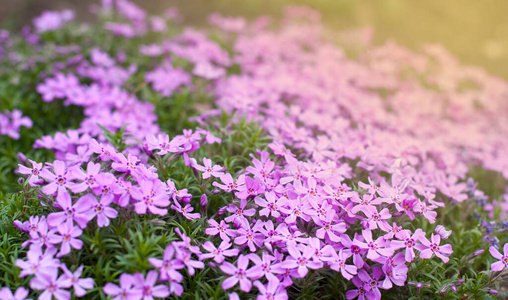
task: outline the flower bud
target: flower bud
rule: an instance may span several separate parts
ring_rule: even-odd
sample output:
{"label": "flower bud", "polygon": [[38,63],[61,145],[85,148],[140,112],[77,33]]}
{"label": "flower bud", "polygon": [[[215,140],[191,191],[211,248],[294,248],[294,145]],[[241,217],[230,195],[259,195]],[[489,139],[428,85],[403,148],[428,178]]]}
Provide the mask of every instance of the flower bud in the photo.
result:
{"label": "flower bud", "polygon": [[19,161],[20,159],[21,164],[25,165],[27,161],[27,158],[23,153],[19,152],[17,154]]}
{"label": "flower bud", "polygon": [[494,289],[490,289],[489,292],[491,294],[499,294],[499,291],[498,291]]}
{"label": "flower bud", "polygon": [[482,249],[475,251],[473,254],[473,256],[478,256],[484,253],[485,250],[483,249]]}
{"label": "flower bud", "polygon": [[227,206],[220,208],[217,213],[217,216],[220,216],[224,214],[227,208]]}
{"label": "flower bud", "polygon": [[206,195],[207,194],[202,194],[200,201],[201,206],[206,207],[206,206],[208,203],[208,199]]}
{"label": "flower bud", "polygon": [[452,232],[451,230],[447,231],[442,225],[438,225],[435,230],[436,233],[444,240],[445,240],[450,236]]}

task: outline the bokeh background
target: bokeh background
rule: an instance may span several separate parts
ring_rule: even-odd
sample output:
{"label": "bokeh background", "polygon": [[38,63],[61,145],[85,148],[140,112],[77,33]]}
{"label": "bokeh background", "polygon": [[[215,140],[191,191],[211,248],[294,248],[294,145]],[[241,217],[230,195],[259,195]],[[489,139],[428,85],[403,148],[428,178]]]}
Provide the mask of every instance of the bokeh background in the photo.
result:
{"label": "bokeh background", "polygon": [[[431,0],[419,1],[397,0],[243,0],[133,0],[138,4],[150,12],[156,14],[171,6],[179,8],[187,24],[195,26],[206,26],[207,16],[213,12],[220,12],[227,15],[239,15],[251,18],[264,14],[276,16],[281,14],[284,6],[288,4],[304,4],[322,12],[324,22],[332,28],[340,29],[370,26],[375,30],[375,42],[380,43],[392,38],[398,43],[412,49],[418,49],[422,43],[440,43],[453,53],[465,64],[482,66],[490,72],[508,80],[508,19],[506,15],[508,8],[508,0]],[[93,17],[89,12],[90,5],[100,1],[74,0],[0,0],[0,27],[18,28],[28,23],[43,11],[70,8],[76,10],[79,20],[92,21]]]}

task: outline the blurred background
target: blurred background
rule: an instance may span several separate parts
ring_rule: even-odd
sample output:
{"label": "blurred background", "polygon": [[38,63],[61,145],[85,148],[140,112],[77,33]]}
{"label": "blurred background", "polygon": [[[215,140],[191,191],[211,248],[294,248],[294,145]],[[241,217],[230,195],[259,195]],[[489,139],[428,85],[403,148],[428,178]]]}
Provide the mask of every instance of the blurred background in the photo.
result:
{"label": "blurred background", "polygon": [[[508,8],[508,0],[431,0],[419,1],[397,0],[223,0],[132,0],[152,14],[161,14],[164,9],[173,6],[179,8],[187,24],[195,26],[206,26],[207,16],[213,12],[219,12],[223,14],[251,18],[264,14],[271,15],[276,17],[281,14],[286,4],[304,4],[321,12],[325,23],[331,28],[341,29],[370,26],[375,29],[375,42],[380,43],[392,38],[398,43],[412,49],[417,49],[422,43],[440,43],[453,53],[465,64],[482,66],[490,72],[508,80],[508,67],[504,65],[508,60],[508,19],[506,15]],[[0,0],[0,28],[18,28],[29,23],[44,10],[59,10],[67,8],[75,10],[80,21],[93,21],[93,17],[89,12],[90,5],[100,1],[74,0]]]}

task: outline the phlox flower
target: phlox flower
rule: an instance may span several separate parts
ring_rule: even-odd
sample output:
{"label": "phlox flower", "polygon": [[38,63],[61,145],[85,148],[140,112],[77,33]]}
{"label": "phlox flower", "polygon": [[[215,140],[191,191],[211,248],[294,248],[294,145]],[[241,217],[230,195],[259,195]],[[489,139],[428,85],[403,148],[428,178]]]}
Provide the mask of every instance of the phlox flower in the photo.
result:
{"label": "phlox flower", "polygon": [[260,294],[255,298],[258,300],[285,300],[289,298],[286,291],[281,285],[279,280],[275,277],[269,280],[266,286],[259,281],[255,281],[254,284],[258,289]]}
{"label": "phlox flower", "polygon": [[200,256],[200,260],[211,258],[216,262],[220,264],[225,260],[225,257],[233,257],[238,255],[239,251],[238,249],[230,249],[232,245],[229,241],[225,240],[218,246],[220,247],[216,247],[209,241],[206,242],[201,246],[210,253],[202,254]]}
{"label": "phlox flower", "polygon": [[382,267],[383,272],[386,276],[382,284],[382,289],[389,289],[393,287],[392,283],[398,286],[403,286],[407,278],[408,268],[405,263],[406,261],[403,253],[399,252],[393,257],[388,257]]}
{"label": "phlox flower", "polygon": [[150,269],[145,278],[141,273],[137,273],[133,275],[135,282],[136,287],[140,292],[143,300],[152,300],[155,298],[165,298],[169,296],[170,292],[168,286],[164,285],[155,285],[157,281],[158,276],[156,271]]}
{"label": "phlox flower", "polygon": [[36,186],[40,180],[39,176],[41,171],[43,167],[43,163],[38,163],[34,161],[30,160],[28,160],[32,166],[32,168],[29,168],[23,165],[19,164],[18,165],[18,169],[19,173],[27,175],[29,175],[28,181],[31,187],[32,186]]}
{"label": "phlox flower", "polygon": [[60,244],[60,251],[56,257],[60,257],[70,253],[71,247],[78,250],[82,248],[83,243],[78,237],[82,235],[82,230],[78,227],[73,225],[72,220],[68,219],[67,221],[63,223],[58,226],[58,231],[60,235],[52,238],[55,244]]}
{"label": "phlox flower", "polygon": [[364,249],[368,249],[367,254],[367,258],[372,259],[370,260],[375,260],[381,256],[385,256],[387,257],[393,255],[394,251],[385,240],[382,236],[375,240],[373,240],[372,235],[372,231],[367,229],[368,230],[362,230],[362,235],[365,241],[366,242],[360,242],[358,239],[354,244]]}
{"label": "phlox flower", "polygon": [[453,252],[451,244],[441,245],[440,247],[441,236],[432,234],[430,242],[424,235],[419,238],[421,244],[416,244],[415,248],[421,251],[420,256],[422,258],[430,258],[434,254],[440,258],[446,264],[449,260],[448,256]]}
{"label": "phlox flower", "polygon": [[373,209],[368,210],[364,210],[364,212],[368,218],[366,221],[367,228],[371,230],[377,229],[378,227],[382,230],[386,232],[389,232],[391,228],[387,221],[386,220],[390,219],[392,215],[389,212],[388,208],[384,208],[379,213],[375,207],[371,208]]}
{"label": "phlox flower", "polygon": [[135,156],[129,153],[127,158],[121,153],[117,153],[115,157],[114,156],[114,161],[111,166],[112,168],[113,169],[119,172],[126,172],[131,170],[134,169],[139,162],[139,159]]}
{"label": "phlox flower", "polygon": [[179,212],[186,218],[190,220],[197,219],[201,217],[202,216],[198,213],[190,213],[195,209],[189,204],[185,205],[185,207],[182,207],[179,202],[175,201],[173,205],[172,203],[171,208]]}
{"label": "phlox flower", "polygon": [[99,227],[107,227],[110,223],[110,219],[116,218],[118,216],[118,212],[113,208],[109,206],[113,201],[113,197],[109,197],[109,195],[103,195],[99,202],[92,194],[88,194],[83,197],[88,197],[88,199],[92,204],[90,208],[88,218],[92,219],[97,216],[97,223]]}
{"label": "phlox flower", "polygon": [[159,192],[155,193],[151,190],[154,186],[154,181],[147,180],[143,180],[138,187],[133,187],[131,193],[132,197],[139,201],[133,205],[137,214],[146,214],[147,210],[152,214],[161,215],[163,216],[167,214],[167,210],[160,207],[166,207],[170,205],[169,196],[164,192]]}
{"label": "phlox flower", "polygon": [[[187,270],[190,276],[193,276],[195,273],[195,269],[204,269],[204,263],[200,261],[194,260],[192,258],[192,253],[189,248],[182,249],[182,248],[177,247],[176,250],[176,257],[183,262],[183,263],[187,268]],[[195,253],[198,255],[202,255],[198,248],[199,253]]]}
{"label": "phlox flower", "polygon": [[92,188],[97,184],[97,176],[99,175],[101,166],[99,163],[96,164],[90,161],[87,165],[86,173],[79,168],[75,168],[72,170],[74,177],[78,180],[83,181],[75,184],[70,190],[74,193],[80,193]]}
{"label": "phlox flower", "polygon": [[125,273],[121,273],[119,281],[120,281],[120,287],[112,283],[108,283],[103,287],[103,291],[106,295],[113,296],[113,300],[140,300],[142,297],[142,291],[136,287],[139,282],[133,275]]}
{"label": "phlox flower", "polygon": [[438,225],[435,229],[435,233],[439,235],[444,241],[446,239],[451,235],[452,231],[450,230],[446,230],[443,225]]}
{"label": "phlox flower", "polygon": [[75,222],[82,228],[85,228],[89,220],[91,219],[88,213],[89,211],[95,203],[92,195],[86,195],[82,197],[74,204],[72,204],[72,200],[70,194],[66,193],[57,196],[57,200],[56,203],[62,211],[50,213],[47,218],[47,221],[50,226],[56,227],[63,223],[67,220],[71,220]]}
{"label": "phlox flower", "polygon": [[53,172],[45,168],[40,171],[40,176],[50,182],[42,188],[42,193],[50,195],[56,192],[59,194],[64,193],[68,193],[67,188],[71,187],[75,184],[71,181],[73,178],[66,167],[64,161],[55,160],[52,165]]}
{"label": "phlox flower", "polygon": [[58,277],[58,273],[59,272],[55,271],[50,273],[38,273],[35,277],[31,279],[30,283],[30,287],[35,290],[41,290],[43,291],[39,298],[40,299],[52,299],[52,296],[58,300],[71,300],[71,293],[66,289],[72,286],[72,282],[70,278],[65,275]]}
{"label": "phlox flower", "polygon": [[406,262],[410,262],[414,260],[415,254],[414,250],[421,237],[425,237],[425,233],[419,228],[411,235],[410,230],[405,230],[401,231],[401,237],[398,237],[402,240],[392,240],[390,244],[393,249],[405,248],[405,258]]}
{"label": "phlox flower", "polygon": [[259,233],[263,225],[262,221],[258,220],[251,229],[250,223],[243,224],[243,227],[238,229],[236,233],[237,235],[234,240],[234,244],[241,245],[247,244],[251,252],[255,252],[257,247],[262,246],[263,234]]}
{"label": "phlox flower", "polygon": [[347,226],[345,222],[341,221],[337,222],[335,219],[337,214],[335,210],[329,209],[326,213],[326,220],[318,220],[317,225],[321,227],[316,232],[316,237],[324,240],[326,236],[330,240],[334,242],[340,242],[340,237],[335,233],[342,233],[346,232]]}
{"label": "phlox flower", "polygon": [[257,254],[253,253],[248,255],[249,259],[255,264],[249,271],[249,275],[254,279],[258,279],[264,277],[270,280],[277,279],[274,273],[277,269],[273,263],[276,259],[274,256],[270,255],[264,252],[260,258]]}
{"label": "phlox flower", "polygon": [[63,273],[62,277],[67,278],[65,279],[70,279],[72,286],[74,290],[74,294],[78,297],[82,297],[86,294],[86,290],[92,289],[94,286],[94,280],[91,278],[81,278],[84,266],[82,265],[73,273],[67,268],[65,264],[61,264],[60,268],[61,267],[64,273]]}
{"label": "phlox flower", "polygon": [[345,279],[350,280],[353,276],[357,274],[357,267],[353,265],[346,264],[346,260],[353,254],[343,251],[342,249],[337,253],[331,246],[327,246],[324,248],[325,256],[321,259],[329,265],[331,269],[341,273],[341,274]]}
{"label": "phlox flower", "polygon": [[508,243],[505,243],[503,247],[503,254],[500,253],[495,247],[491,246],[489,249],[489,251],[493,257],[500,260],[491,264],[491,269],[494,271],[500,271],[504,269],[508,266]]}
{"label": "phlox flower", "polygon": [[256,209],[254,208],[244,209],[247,205],[247,203],[246,199],[241,199],[239,207],[233,204],[229,204],[227,211],[233,214],[229,216],[224,219],[227,223],[233,222],[236,224],[243,224],[248,223],[246,216],[252,216],[256,213]]}
{"label": "phlox flower", "polygon": [[161,133],[156,136],[152,134],[147,136],[146,139],[146,145],[148,146],[148,150],[160,150],[156,153],[159,155],[164,155],[168,153],[170,149],[169,138],[169,136]]}
{"label": "phlox flower", "polygon": [[160,272],[160,279],[164,281],[168,280],[172,280],[177,282],[181,282],[183,280],[183,276],[177,271],[185,267],[182,261],[175,258],[175,249],[173,245],[168,245],[165,249],[163,257],[163,260],[155,258],[149,258],[148,260],[154,267],[159,268]]}
{"label": "phlox flower", "polygon": [[259,211],[260,216],[270,216],[270,215],[275,218],[279,217],[280,213],[277,209],[286,203],[286,201],[284,197],[280,197],[279,199],[276,199],[276,195],[273,191],[269,191],[269,192],[264,193],[266,200],[260,197],[259,196],[255,197],[255,203],[259,206],[264,208]]}
{"label": "phlox flower", "polygon": [[17,288],[17,289],[13,295],[11,291],[8,287],[3,287],[0,291],[0,299],[9,300],[31,300],[31,298],[29,299],[25,298],[28,296],[29,292],[28,290],[22,287]]}
{"label": "phlox flower", "polygon": [[215,235],[219,234],[221,239],[225,241],[229,241],[231,237],[235,236],[236,232],[233,230],[229,228],[229,224],[225,223],[222,219],[219,224],[214,219],[210,219],[207,221],[210,225],[210,227],[205,230],[205,234],[210,235]]}
{"label": "phlox flower", "polygon": [[306,276],[308,272],[308,268],[313,269],[318,269],[323,266],[323,262],[318,262],[311,260],[314,254],[314,250],[312,247],[308,246],[305,247],[302,252],[294,245],[288,245],[287,249],[289,254],[289,256],[281,263],[281,267],[293,269],[297,269],[299,277],[302,278]]}
{"label": "phlox flower", "polygon": [[240,284],[240,289],[245,292],[249,292],[251,290],[252,284],[251,280],[249,279],[252,275],[250,273],[247,269],[249,264],[249,258],[241,254],[240,254],[237,261],[237,267],[232,264],[228,262],[224,262],[220,267],[223,272],[232,276],[225,279],[221,285],[224,290],[228,290],[234,286],[238,283]]}
{"label": "phlox flower", "polygon": [[227,192],[239,191],[241,186],[246,183],[245,182],[245,176],[241,175],[235,183],[231,175],[232,174],[226,173],[219,177],[220,179],[224,184],[219,184],[219,183],[215,181],[211,184]]}
{"label": "phlox flower", "polygon": [[264,192],[265,188],[262,182],[259,178],[252,178],[246,175],[245,180],[245,185],[242,185],[238,187],[239,192],[235,194],[237,197],[241,199],[246,199],[249,197],[255,196]]}

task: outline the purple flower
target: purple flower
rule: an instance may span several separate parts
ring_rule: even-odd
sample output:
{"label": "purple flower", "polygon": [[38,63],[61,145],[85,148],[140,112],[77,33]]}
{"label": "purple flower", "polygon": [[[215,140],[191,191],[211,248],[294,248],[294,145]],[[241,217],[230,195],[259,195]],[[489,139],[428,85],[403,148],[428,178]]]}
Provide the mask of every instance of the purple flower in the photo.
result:
{"label": "purple flower", "polygon": [[357,274],[357,267],[353,265],[346,264],[346,260],[353,254],[341,250],[337,253],[331,246],[326,246],[324,251],[329,253],[331,256],[325,255],[322,259],[327,262],[331,269],[338,272],[340,271],[342,275],[345,279],[350,280],[353,276]]}
{"label": "purple flower", "polygon": [[222,241],[218,248],[216,247],[209,241],[206,242],[201,246],[210,253],[200,255],[200,260],[211,258],[216,262],[220,264],[225,260],[225,257],[233,257],[238,255],[239,251],[238,249],[229,249],[233,245],[227,240]]}
{"label": "purple flower", "polygon": [[249,276],[253,279],[258,279],[264,276],[266,278],[270,281],[276,279],[274,273],[277,269],[272,263],[276,258],[264,252],[263,253],[261,259],[257,254],[253,253],[248,255],[250,260],[256,265],[249,269]]}
{"label": "purple flower", "polygon": [[372,230],[362,230],[362,235],[366,241],[364,242],[356,241],[355,245],[365,249],[366,248],[368,249],[367,256],[370,260],[375,260],[381,256],[387,257],[393,255],[394,251],[392,248],[388,247],[387,248],[388,244],[382,236],[375,240],[373,240],[372,235]]}
{"label": "purple flower", "polygon": [[158,276],[156,271],[150,270],[146,276],[146,278],[140,273],[134,274],[134,278],[136,287],[142,295],[141,299],[146,300],[153,300],[155,296],[155,298],[165,298],[169,296],[170,292],[169,288],[165,285],[155,285],[157,281]]}
{"label": "purple flower", "polygon": [[267,216],[267,217],[271,215],[272,217],[276,218],[280,216],[279,207],[282,207],[286,202],[285,198],[283,197],[278,198],[280,199],[276,199],[276,195],[273,191],[269,191],[264,194],[266,200],[260,197],[255,197],[255,203],[259,206],[264,208],[259,211],[259,216]]}
{"label": "purple flower", "polygon": [[420,256],[422,258],[430,258],[434,254],[444,261],[442,262],[447,263],[449,260],[448,256],[453,252],[452,247],[450,244],[440,246],[441,236],[432,234],[430,242],[425,236],[421,236],[420,239],[421,244],[416,244],[415,248],[421,251]]}
{"label": "purple flower", "polygon": [[134,276],[126,273],[120,274],[120,287],[112,283],[107,283],[103,288],[103,292],[107,295],[114,296],[113,300],[140,300],[142,297],[142,291],[136,287],[139,282]]}
{"label": "purple flower", "polygon": [[222,171],[224,168],[218,165],[212,165],[212,163],[211,159],[205,158],[203,158],[204,167],[194,163],[193,167],[198,170],[204,173],[202,175],[203,179],[205,179],[212,177],[210,176],[216,177],[220,177],[225,174]]}
{"label": "purple flower", "polygon": [[53,173],[47,169],[42,169],[40,173],[41,177],[49,181],[49,183],[42,188],[42,192],[49,195],[54,194],[57,190],[59,195],[63,193],[68,193],[66,190],[74,185],[71,181],[73,178],[67,171],[64,161],[55,160],[52,165],[54,173]]}
{"label": "purple flower", "polygon": [[267,282],[269,283],[265,286],[259,281],[255,281],[254,284],[258,289],[260,294],[255,298],[258,300],[284,300],[289,299],[286,290],[280,285],[280,281],[274,277]]}
{"label": "purple flower", "polygon": [[205,230],[205,234],[210,235],[215,235],[219,234],[221,239],[225,241],[229,241],[231,236],[232,237],[236,235],[235,231],[229,228],[229,225],[222,220],[218,224],[214,219],[210,219],[207,221],[210,225],[210,227]]}
{"label": "purple flower", "polygon": [[72,221],[69,218],[68,221],[58,226],[58,231],[61,236],[55,236],[54,240],[55,244],[61,244],[60,251],[56,257],[60,257],[70,253],[71,247],[78,250],[82,248],[83,243],[80,239],[76,238],[82,235],[82,230],[78,227],[73,225]]}
{"label": "purple flower", "polygon": [[238,283],[240,284],[240,289],[245,292],[249,292],[251,290],[252,284],[251,280],[249,278],[247,273],[247,269],[249,264],[249,260],[245,255],[240,254],[237,261],[237,268],[232,264],[228,262],[224,262],[220,267],[223,272],[232,276],[225,279],[221,285],[224,290],[228,290],[234,286]]}
{"label": "purple flower", "polygon": [[149,258],[148,261],[155,267],[160,269],[160,279],[164,281],[167,280],[172,280],[177,282],[181,282],[183,280],[183,276],[177,271],[185,267],[182,261],[178,259],[174,258],[175,250],[174,245],[168,245],[164,251],[163,260],[155,258]]}
{"label": "purple flower", "polygon": [[71,299],[71,293],[65,289],[72,286],[71,279],[64,275],[58,277],[58,273],[59,272],[55,271],[50,273],[38,273],[35,277],[31,279],[30,283],[30,287],[35,290],[42,290],[43,292],[39,297],[39,299],[51,299],[53,297],[59,300],[67,300]]}
{"label": "purple flower", "polygon": [[323,262],[318,262],[311,260],[314,254],[314,250],[311,246],[307,246],[303,249],[303,253],[294,245],[288,245],[287,249],[290,255],[286,259],[286,260],[281,263],[281,267],[286,268],[293,269],[297,269],[299,276],[302,278],[306,276],[308,272],[308,268],[315,269],[321,268],[323,266]]}
{"label": "purple flower", "polygon": [[21,269],[20,278],[30,275],[34,275],[42,273],[46,273],[49,274],[57,272],[57,269],[60,264],[60,260],[53,258],[57,250],[56,248],[47,249],[43,254],[41,246],[33,245],[29,250],[26,255],[27,259],[26,261],[19,259],[16,260],[16,265]]}
{"label": "purple flower", "polygon": [[405,258],[406,262],[410,262],[414,260],[415,254],[414,249],[421,237],[425,237],[425,233],[419,228],[410,236],[410,231],[406,230],[401,231],[402,235],[402,241],[392,240],[390,244],[393,249],[399,249],[405,247]]}
{"label": "purple flower", "polygon": [[40,180],[39,176],[41,171],[43,167],[43,163],[36,163],[35,161],[29,160],[27,160],[31,163],[32,167],[33,168],[29,168],[20,164],[18,164],[19,170],[18,168],[19,173],[27,175],[30,175],[28,181],[31,187],[32,186],[36,186]]}
{"label": "purple flower", "polygon": [[73,273],[69,270],[65,264],[61,264],[60,268],[61,267],[64,273],[62,276],[67,279],[70,279],[72,286],[74,289],[74,294],[78,297],[82,297],[86,294],[86,290],[92,289],[94,286],[94,280],[91,278],[81,278],[84,266],[82,265]]}
{"label": "purple flower", "polygon": [[51,213],[47,216],[47,221],[50,226],[56,227],[61,224],[68,220],[72,220],[78,224],[81,228],[85,228],[88,222],[92,217],[88,213],[90,209],[94,204],[95,198],[90,194],[86,195],[82,197],[72,206],[72,200],[70,194],[66,193],[57,196],[57,202],[56,202],[63,211]]}
{"label": "purple flower", "polygon": [[88,197],[90,202],[92,203],[91,207],[89,211],[89,217],[93,218],[93,217],[97,216],[97,223],[99,227],[107,227],[110,223],[110,219],[116,218],[118,216],[118,212],[114,209],[108,206],[113,202],[113,197],[110,195],[102,195],[100,202],[91,194],[89,194],[84,197]]}
{"label": "purple flower", "polygon": [[242,185],[245,184],[245,176],[241,175],[235,183],[231,175],[232,174],[226,173],[220,176],[221,181],[225,184],[220,184],[217,182],[213,182],[212,185],[217,187],[227,192],[239,191]]}
{"label": "purple flower", "polygon": [[503,247],[503,256],[495,247],[491,246],[489,249],[490,252],[493,257],[500,260],[496,262],[491,264],[491,269],[494,271],[500,271],[504,269],[508,266],[508,243],[505,243]]}
{"label": "purple flower", "polygon": [[172,203],[171,208],[179,212],[186,218],[190,220],[197,219],[201,217],[202,216],[198,213],[190,213],[195,209],[189,204],[188,204],[184,207],[181,206],[179,202],[175,201],[175,202],[174,206]]}
{"label": "purple flower", "polygon": [[[3,287],[0,291],[0,299],[9,300],[25,300],[29,293],[29,291],[23,287],[19,287],[13,295],[11,291],[8,287]],[[29,299],[28,299],[26,300],[31,300]]]}
{"label": "purple flower", "polygon": [[154,191],[153,189],[155,185],[154,181],[148,180],[143,180],[138,187],[133,187],[131,194],[134,199],[139,200],[134,205],[136,213],[141,214],[146,214],[147,208],[150,213],[163,216],[167,214],[168,210],[167,209],[163,209],[160,207],[166,207],[170,205],[169,197],[164,191],[156,190]]}
{"label": "purple flower", "polygon": [[224,220],[229,223],[229,222],[233,222],[236,224],[244,224],[248,223],[247,218],[246,220],[245,216],[253,216],[256,212],[255,208],[245,209],[247,203],[246,199],[241,199],[240,203],[240,207],[237,207],[237,206],[233,204],[229,204],[227,211],[234,214],[230,216],[225,218]]}
{"label": "purple flower", "polygon": [[92,188],[97,184],[96,179],[97,181],[97,175],[99,174],[101,166],[99,163],[95,164],[92,162],[87,163],[87,169],[86,173],[79,168],[75,168],[72,170],[75,178],[83,181],[80,183],[78,183],[71,187],[71,191],[74,193],[80,193]]}

